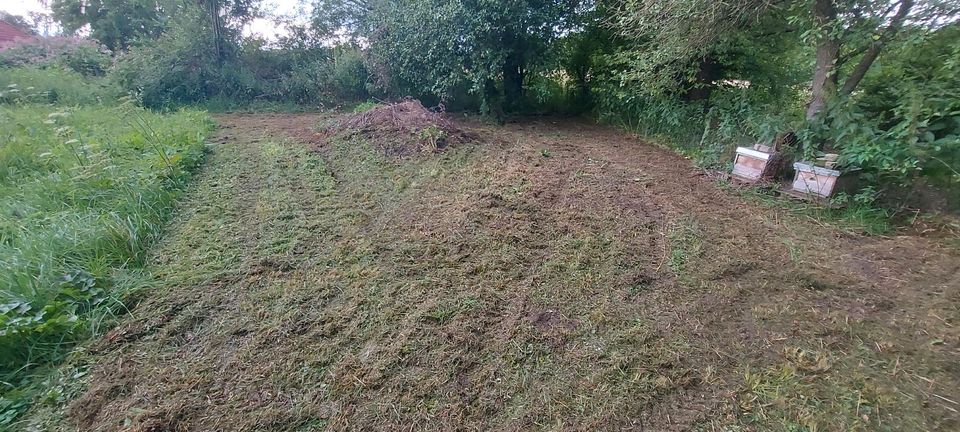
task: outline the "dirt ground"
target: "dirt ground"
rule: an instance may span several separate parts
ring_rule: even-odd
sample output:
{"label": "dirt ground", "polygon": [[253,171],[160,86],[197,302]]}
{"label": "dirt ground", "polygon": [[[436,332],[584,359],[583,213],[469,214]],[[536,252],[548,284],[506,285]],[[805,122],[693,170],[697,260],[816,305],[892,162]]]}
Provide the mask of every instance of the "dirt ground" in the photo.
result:
{"label": "dirt ground", "polygon": [[158,281],[116,328],[73,360],[85,373],[77,397],[33,414],[30,421],[39,429],[167,431],[202,430],[959,430],[960,420],[960,253],[941,239],[902,234],[869,236],[750,198],[672,152],[616,130],[573,119],[531,119],[497,128],[459,117],[453,121],[477,141],[400,159],[378,153],[376,143],[319,132],[317,114],[225,114],[208,162],[165,240],[158,246],[150,268]]}

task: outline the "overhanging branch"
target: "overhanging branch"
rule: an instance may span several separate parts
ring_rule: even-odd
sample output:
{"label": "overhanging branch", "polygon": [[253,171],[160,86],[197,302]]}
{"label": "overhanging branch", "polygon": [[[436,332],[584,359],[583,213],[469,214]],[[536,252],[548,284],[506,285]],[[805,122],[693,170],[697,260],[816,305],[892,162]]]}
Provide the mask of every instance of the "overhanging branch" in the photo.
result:
{"label": "overhanging branch", "polygon": [[855,90],[879,55],[883,47],[889,40],[893,38],[903,25],[914,4],[914,0],[901,0],[896,14],[892,19],[890,23],[880,34],[878,38],[857,50],[844,60],[848,59],[855,55],[858,51],[863,52],[863,56],[858,64],[855,66],[850,75],[844,83],[839,92],[842,95],[849,95]]}

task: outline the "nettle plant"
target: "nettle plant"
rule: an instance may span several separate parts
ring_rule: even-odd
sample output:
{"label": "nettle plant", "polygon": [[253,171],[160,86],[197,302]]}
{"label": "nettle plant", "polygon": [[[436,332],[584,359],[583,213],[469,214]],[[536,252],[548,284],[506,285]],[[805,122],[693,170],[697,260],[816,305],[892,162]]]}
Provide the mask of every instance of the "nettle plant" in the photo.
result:
{"label": "nettle plant", "polygon": [[39,343],[52,343],[62,339],[62,335],[67,334],[73,335],[82,332],[87,323],[80,318],[110,298],[103,287],[103,281],[98,282],[92,274],[84,270],[76,269],[64,274],[57,285],[57,296],[39,308],[25,299],[13,299],[0,305],[0,346],[8,353],[21,351],[23,347],[35,345]]}

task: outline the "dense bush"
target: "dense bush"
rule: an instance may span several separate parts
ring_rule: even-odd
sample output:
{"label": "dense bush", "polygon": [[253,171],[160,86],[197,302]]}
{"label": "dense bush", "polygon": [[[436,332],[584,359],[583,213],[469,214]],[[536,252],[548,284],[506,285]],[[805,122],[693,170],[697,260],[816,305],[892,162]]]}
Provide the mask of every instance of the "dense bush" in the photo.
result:
{"label": "dense bush", "polygon": [[195,23],[189,21],[182,27],[172,28],[154,43],[139,45],[119,55],[111,75],[122,87],[138,95],[146,106],[157,108],[204,102],[213,99],[238,103],[249,103],[257,101],[292,102],[307,105],[333,105],[343,102],[359,101],[368,97],[367,85],[368,77],[360,49],[350,45],[329,48],[321,46],[288,46],[281,48],[268,48],[259,40],[247,40],[241,45],[232,45],[219,65],[212,47],[202,39],[194,36],[196,31],[190,29]]}
{"label": "dense bush", "polygon": [[951,200],[956,209],[960,209],[960,96],[960,39],[960,27],[954,26],[936,33],[929,38],[906,45],[881,61],[875,73],[867,78],[863,92],[855,95],[834,109],[838,116],[858,116],[851,122],[869,126],[869,130],[862,128],[858,130],[834,123],[829,130],[833,138],[844,132],[844,137],[835,139],[848,139],[850,143],[841,147],[844,156],[853,164],[875,168],[877,174],[889,183],[910,184],[922,177],[941,190],[952,191]]}
{"label": "dense bush", "polygon": [[196,37],[199,29],[189,25],[194,22],[183,19],[184,24],[173,28],[153,43],[140,45],[120,54],[117,58],[112,76],[124,89],[136,93],[145,106],[157,108],[198,102],[218,94],[227,93],[237,93],[235,82],[227,81],[215,59],[213,48],[201,38]]}
{"label": "dense bush", "polygon": [[294,100],[300,103],[315,105],[327,105],[364,100],[369,96],[368,87],[369,76],[359,48],[351,45],[343,45],[332,48],[321,47],[307,48],[301,52],[294,51],[287,53],[293,59],[282,69],[280,78],[270,93],[270,98],[274,100]]}
{"label": "dense bush", "polygon": [[57,68],[43,69],[28,67],[9,69],[0,67],[0,103],[14,104],[33,103],[53,103],[65,105],[90,105],[104,103],[112,104],[123,92],[107,78],[87,78],[76,72],[70,70]]}
{"label": "dense bush", "polygon": [[19,41],[13,43],[0,52],[0,67],[12,68],[26,66],[45,69],[52,68],[64,68],[86,76],[104,76],[112,63],[111,53],[105,48],[90,40],[85,39],[58,37],[38,38]]}

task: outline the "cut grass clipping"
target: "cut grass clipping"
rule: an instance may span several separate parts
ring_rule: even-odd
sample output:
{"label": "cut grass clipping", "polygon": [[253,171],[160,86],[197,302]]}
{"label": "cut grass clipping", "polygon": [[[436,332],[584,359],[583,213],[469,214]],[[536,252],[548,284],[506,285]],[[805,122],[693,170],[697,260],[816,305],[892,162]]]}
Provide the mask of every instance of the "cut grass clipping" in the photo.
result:
{"label": "cut grass clipping", "polygon": [[49,364],[63,358],[73,343],[97,333],[107,319],[122,308],[123,295],[139,286],[145,279],[137,273],[145,261],[145,248],[157,239],[180,190],[204,155],[203,141],[212,124],[206,114],[194,110],[167,115],[152,113],[128,103],[113,107],[95,106],[64,108],[42,105],[0,105],[0,123],[4,124],[0,144],[0,268],[5,269],[0,275],[0,427],[11,422],[27,406],[29,394],[22,389]]}
{"label": "cut grass clipping", "polygon": [[682,219],[672,224],[669,229],[668,236],[670,251],[668,265],[675,274],[679,276],[683,274],[686,269],[689,262],[702,254],[703,238],[702,232],[696,222],[690,219]]}

